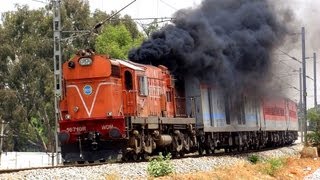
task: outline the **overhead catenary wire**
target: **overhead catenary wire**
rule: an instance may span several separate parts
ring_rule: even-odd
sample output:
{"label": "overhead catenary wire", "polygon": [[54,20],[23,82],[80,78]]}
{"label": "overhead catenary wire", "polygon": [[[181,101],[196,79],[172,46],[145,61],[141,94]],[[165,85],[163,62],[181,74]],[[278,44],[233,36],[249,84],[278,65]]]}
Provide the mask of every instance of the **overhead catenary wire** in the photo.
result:
{"label": "overhead catenary wire", "polygon": [[[295,71],[297,71],[297,69],[293,67],[286,63],[285,63],[281,60],[279,61],[277,61],[285,65],[287,65],[285,66]],[[314,79],[307,75],[306,74],[306,78],[311,79],[309,80],[314,80]]]}
{"label": "overhead catenary wire", "polygon": [[293,56],[292,56],[289,54],[285,52],[280,49],[277,50],[279,51],[285,55],[296,61],[300,63],[301,63],[303,62],[299,60]]}
{"label": "overhead catenary wire", "polygon": [[[86,35],[90,35],[95,31],[105,24],[106,22],[110,20],[115,16],[128,7],[133,4],[136,0],[131,1],[129,4],[128,4],[113,14],[109,17],[98,23],[90,30],[75,31],[72,33],[81,33],[79,34],[62,39],[60,40],[63,41],[69,41],[67,40],[78,38]],[[69,32],[69,33],[72,31],[62,31],[62,33]]]}
{"label": "overhead catenary wire", "polygon": [[49,2],[47,2],[39,0],[30,0],[32,1],[45,4],[49,4]]}
{"label": "overhead catenary wire", "polygon": [[273,78],[275,78],[286,84],[290,87],[294,88],[295,90],[300,91],[298,88],[286,82],[279,77],[273,73],[271,73]]}
{"label": "overhead catenary wire", "polygon": [[109,20],[111,19],[125,9],[135,2],[137,0],[134,0],[132,1],[128,4],[122,8],[118,11],[113,14],[109,17],[102,21],[98,23],[91,29],[91,33],[95,30],[99,29],[101,26]]}
{"label": "overhead catenary wire", "polygon": [[[166,2],[162,0],[159,1],[161,2],[167,6],[175,10],[175,11],[179,11],[180,10],[178,9]],[[187,15],[184,11],[180,11],[181,12],[185,15]]]}
{"label": "overhead catenary wire", "polygon": [[178,9],[166,2],[162,0],[160,0],[162,3],[175,10],[178,11]]}

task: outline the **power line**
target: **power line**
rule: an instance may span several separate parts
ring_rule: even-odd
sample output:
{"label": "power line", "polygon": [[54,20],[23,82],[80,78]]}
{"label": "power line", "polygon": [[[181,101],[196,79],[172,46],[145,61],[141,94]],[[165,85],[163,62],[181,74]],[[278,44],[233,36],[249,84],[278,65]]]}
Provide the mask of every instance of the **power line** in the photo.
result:
{"label": "power line", "polygon": [[41,3],[45,4],[49,4],[49,2],[45,2],[40,0],[30,0],[32,1]]}
{"label": "power line", "polygon": [[134,0],[122,8],[118,11],[113,14],[109,17],[102,21],[96,24],[91,31],[91,33],[95,30],[97,30],[99,28],[105,23],[109,20],[113,18],[114,16],[118,14],[132,4],[137,0]]}
{"label": "power line", "polygon": [[160,0],[162,3],[175,10],[177,11],[179,10],[166,2],[162,0]]}
{"label": "power line", "polygon": [[279,49],[277,50],[283,53],[283,54],[298,62],[301,63],[303,62],[294,57],[283,51]]}
{"label": "power line", "polygon": [[276,78],[282,82],[286,84],[290,87],[294,88],[295,90],[300,91],[299,89],[292,85],[286,82],[279,77],[273,73],[270,74],[274,75],[271,77]]}
{"label": "power line", "polygon": [[[175,11],[179,11],[180,10],[178,9],[166,2],[162,0],[160,0],[162,3],[175,10]],[[185,15],[187,15],[184,11],[180,11],[181,12]]]}
{"label": "power line", "polygon": [[[74,33],[83,33],[81,34],[76,35],[63,39],[60,40],[62,41],[67,41],[71,39],[78,38],[85,35],[89,35],[93,33],[94,31],[98,29],[105,23],[110,20],[115,16],[125,9],[136,1],[137,0],[134,0],[132,1],[128,4],[122,8],[118,11],[113,14],[109,17],[102,21],[98,23],[90,30],[75,31]],[[64,31],[61,32],[64,33]],[[66,32],[68,32],[67,30]]]}
{"label": "power line", "polygon": [[152,20],[156,19],[165,20],[172,20],[176,18],[170,17],[149,17],[147,18],[130,18],[133,20]]}
{"label": "power line", "polygon": [[282,61],[284,60],[282,60],[278,61],[278,62],[283,64],[287,66],[288,67],[293,70],[297,70],[297,69],[284,62]]}
{"label": "power line", "polygon": [[[288,64],[283,62],[281,59],[279,62],[285,65],[287,66],[285,67],[288,67],[293,70],[295,71],[299,71],[295,68],[294,68]],[[307,78],[314,81],[314,79],[307,75],[306,76]]]}

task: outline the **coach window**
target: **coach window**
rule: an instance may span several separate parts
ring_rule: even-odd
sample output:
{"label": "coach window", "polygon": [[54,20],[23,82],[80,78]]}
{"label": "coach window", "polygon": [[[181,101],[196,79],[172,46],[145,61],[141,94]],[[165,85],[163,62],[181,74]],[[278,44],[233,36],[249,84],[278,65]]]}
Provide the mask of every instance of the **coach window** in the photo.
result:
{"label": "coach window", "polygon": [[129,71],[125,71],[125,86],[126,90],[132,90],[133,88],[132,75]]}
{"label": "coach window", "polygon": [[167,102],[171,102],[172,101],[171,97],[172,99],[171,94],[171,92],[169,91],[166,92]]}

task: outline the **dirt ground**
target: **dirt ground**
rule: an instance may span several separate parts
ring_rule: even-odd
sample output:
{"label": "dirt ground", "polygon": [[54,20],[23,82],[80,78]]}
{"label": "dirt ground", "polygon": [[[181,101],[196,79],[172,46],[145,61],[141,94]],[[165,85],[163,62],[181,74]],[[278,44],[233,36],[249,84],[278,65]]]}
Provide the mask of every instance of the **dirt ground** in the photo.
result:
{"label": "dirt ground", "polygon": [[320,158],[311,159],[313,158],[287,158],[283,159],[283,163],[281,167],[274,169],[270,168],[270,164],[262,162],[256,164],[246,163],[242,163],[238,164],[228,167],[224,168],[220,168],[207,172],[199,172],[187,174],[174,174],[169,176],[158,178],[156,179],[161,179],[190,180],[210,180],[214,179],[221,180],[245,180],[249,179],[252,180],[256,180],[267,179],[265,180],[279,179],[283,180],[290,179],[299,180],[297,179],[302,179],[306,176],[312,173],[320,167]]}

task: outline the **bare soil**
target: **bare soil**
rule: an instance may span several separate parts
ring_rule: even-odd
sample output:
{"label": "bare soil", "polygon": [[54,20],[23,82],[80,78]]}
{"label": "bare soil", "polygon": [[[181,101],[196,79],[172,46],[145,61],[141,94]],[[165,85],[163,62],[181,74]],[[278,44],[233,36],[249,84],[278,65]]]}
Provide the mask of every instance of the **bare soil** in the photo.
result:
{"label": "bare soil", "polygon": [[320,158],[294,158],[293,157],[285,159],[282,167],[276,169],[272,175],[266,170],[270,169],[270,164],[264,163],[263,162],[255,164],[252,164],[248,162],[242,163],[227,167],[214,169],[214,170],[206,172],[200,172],[185,174],[173,174],[169,176],[161,177],[155,179],[168,180],[166,179],[183,180],[211,180],[215,179],[220,180],[249,180],[259,180],[263,179],[270,180],[279,179],[284,180],[288,179],[293,180],[291,179],[297,180],[301,179],[317,170],[320,166]]}

